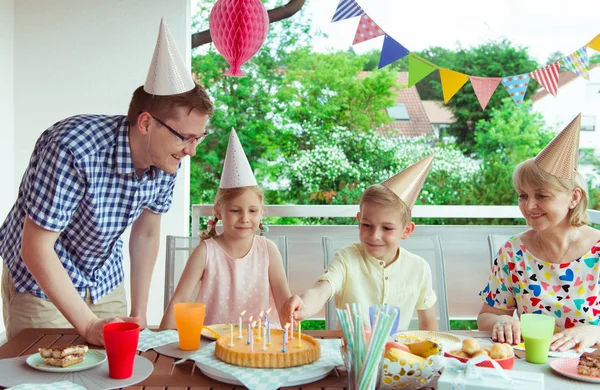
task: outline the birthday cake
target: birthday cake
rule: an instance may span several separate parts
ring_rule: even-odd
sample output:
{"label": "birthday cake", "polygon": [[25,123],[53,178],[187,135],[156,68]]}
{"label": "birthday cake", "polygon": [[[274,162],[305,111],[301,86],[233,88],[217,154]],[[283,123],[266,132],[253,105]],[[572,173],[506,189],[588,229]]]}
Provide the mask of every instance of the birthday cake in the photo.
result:
{"label": "birthday cake", "polygon": [[319,359],[321,355],[320,343],[312,337],[304,334],[301,335],[301,342],[299,345],[297,335],[286,344],[284,353],[283,338],[283,330],[271,329],[271,345],[267,345],[265,350],[264,338],[259,339],[255,338],[252,345],[247,343],[248,337],[247,331],[243,331],[242,338],[238,338],[238,332],[235,333],[232,342],[230,334],[225,334],[217,339],[215,349],[215,356],[222,361],[235,365],[244,367],[265,368],[285,368],[309,364]]}

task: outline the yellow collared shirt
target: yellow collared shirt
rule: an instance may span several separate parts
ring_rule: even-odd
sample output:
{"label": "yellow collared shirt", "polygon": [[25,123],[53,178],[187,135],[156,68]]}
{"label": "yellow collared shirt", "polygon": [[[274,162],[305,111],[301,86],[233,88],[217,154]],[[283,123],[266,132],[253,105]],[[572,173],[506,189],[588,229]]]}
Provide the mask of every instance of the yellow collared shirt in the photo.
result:
{"label": "yellow collared shirt", "polygon": [[354,244],[336,252],[328,267],[317,281],[326,280],[331,284],[336,307],[344,309],[346,304],[356,303],[361,305],[364,323],[369,325],[369,306],[376,304],[389,304],[400,308],[400,320],[398,330],[407,330],[415,310],[424,310],[433,306],[437,299],[432,287],[432,280],[430,267],[424,259],[399,246],[400,253],[397,259],[386,267],[384,262],[369,255],[363,249],[361,244]]}

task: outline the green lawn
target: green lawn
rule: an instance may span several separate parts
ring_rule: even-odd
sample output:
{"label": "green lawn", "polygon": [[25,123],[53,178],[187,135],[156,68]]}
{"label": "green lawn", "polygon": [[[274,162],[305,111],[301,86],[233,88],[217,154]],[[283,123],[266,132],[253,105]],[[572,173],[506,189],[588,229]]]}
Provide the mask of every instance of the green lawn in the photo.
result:
{"label": "green lawn", "polygon": [[[477,330],[477,320],[450,320],[450,326],[452,330]],[[302,322],[302,328],[305,330],[325,330],[325,320],[306,320]]]}

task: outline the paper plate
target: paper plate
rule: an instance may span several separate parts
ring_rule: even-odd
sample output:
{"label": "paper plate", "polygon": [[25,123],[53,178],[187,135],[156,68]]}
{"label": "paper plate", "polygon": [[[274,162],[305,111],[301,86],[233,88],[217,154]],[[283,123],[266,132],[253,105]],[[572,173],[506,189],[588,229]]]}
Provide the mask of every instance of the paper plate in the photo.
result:
{"label": "paper plate", "polygon": [[550,364],[551,368],[558,373],[569,378],[581,381],[596,383],[600,383],[600,377],[596,377],[579,374],[577,371],[577,367],[579,360],[578,358],[561,358],[551,361]]}
{"label": "paper plate", "polygon": [[[230,332],[230,325],[228,324],[212,324],[214,325],[210,325],[206,326],[206,328],[210,328],[217,333],[221,335],[225,333]],[[217,339],[213,333],[206,329],[203,329],[201,335],[205,338],[213,341]],[[236,327],[234,325],[234,332],[236,331]]]}
{"label": "paper plate", "polygon": [[81,362],[64,368],[60,367],[49,366],[44,364],[44,358],[41,357],[39,353],[33,354],[26,358],[26,363],[31,367],[41,371],[52,372],[58,372],[63,373],[80,371],[89,369],[97,366],[103,363],[107,358],[106,354],[104,350],[90,350],[85,353],[84,360]]}
{"label": "paper plate", "polygon": [[456,349],[460,349],[462,346],[462,340],[457,336],[450,333],[434,331],[414,330],[416,331],[405,331],[394,334],[393,338],[397,341],[402,342],[402,338],[411,339],[409,338],[429,339],[434,340],[442,345],[442,351],[450,351]]}

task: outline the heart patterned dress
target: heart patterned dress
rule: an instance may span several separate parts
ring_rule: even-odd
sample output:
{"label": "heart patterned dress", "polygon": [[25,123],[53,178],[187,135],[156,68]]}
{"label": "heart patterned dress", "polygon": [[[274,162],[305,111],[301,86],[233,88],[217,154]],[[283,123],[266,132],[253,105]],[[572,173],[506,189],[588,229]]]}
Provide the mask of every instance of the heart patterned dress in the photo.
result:
{"label": "heart patterned dress", "polygon": [[555,264],[542,261],[530,253],[517,235],[510,238],[497,253],[487,285],[479,294],[484,302],[493,307],[503,310],[516,309],[518,313],[533,313],[551,315],[556,318],[556,329],[561,330],[583,324],[599,325],[600,319],[600,303],[599,299],[600,285],[600,240],[583,256],[569,263]]}

